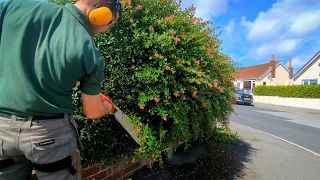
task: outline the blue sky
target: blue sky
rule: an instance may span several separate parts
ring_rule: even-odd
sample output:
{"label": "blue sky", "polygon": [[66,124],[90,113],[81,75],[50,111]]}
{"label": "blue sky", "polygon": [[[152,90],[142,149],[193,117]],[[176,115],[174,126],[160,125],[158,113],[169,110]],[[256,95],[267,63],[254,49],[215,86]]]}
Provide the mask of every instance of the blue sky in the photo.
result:
{"label": "blue sky", "polygon": [[223,40],[222,48],[225,53],[232,57],[232,59],[242,66],[247,66],[267,62],[271,59],[271,55],[274,54],[276,60],[281,60],[284,64],[288,66],[289,59],[293,58],[293,66],[295,72],[317,52],[320,50],[320,0],[182,0],[182,7],[186,7],[194,4],[197,9],[195,14],[203,19],[213,21],[214,26],[219,26],[223,33],[219,38]]}
{"label": "blue sky", "polygon": [[182,7],[187,7],[193,4],[197,7],[196,15],[206,20],[210,20],[224,32],[219,38],[224,41],[222,45],[223,52],[227,54],[242,67],[246,66],[268,62],[274,53],[276,60],[281,60],[284,64],[288,66],[289,59],[293,58],[293,66],[295,72],[305,64],[314,54],[320,50],[320,0],[182,0]]}

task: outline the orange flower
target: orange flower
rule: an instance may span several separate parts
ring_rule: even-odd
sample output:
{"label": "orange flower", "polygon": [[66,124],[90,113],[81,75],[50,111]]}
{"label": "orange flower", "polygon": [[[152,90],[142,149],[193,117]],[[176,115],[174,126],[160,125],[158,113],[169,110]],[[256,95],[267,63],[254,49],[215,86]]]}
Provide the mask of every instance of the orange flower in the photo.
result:
{"label": "orange flower", "polygon": [[174,38],[176,44],[180,42],[181,41],[180,38]]}
{"label": "orange flower", "polygon": [[136,10],[141,10],[142,8],[141,4],[140,6],[139,4],[136,8]]}
{"label": "orange flower", "polygon": [[150,77],[151,76],[148,72],[146,75],[146,77]]}
{"label": "orange flower", "polygon": [[179,64],[180,64],[180,60],[177,60],[176,63]]}
{"label": "orange flower", "polygon": [[199,73],[198,76],[201,77],[202,75],[203,74]]}
{"label": "orange flower", "polygon": [[196,11],[196,7],[194,7],[193,6],[192,11]]}
{"label": "orange flower", "polygon": [[140,129],[136,129],[137,134],[140,134],[141,132],[141,130]]}
{"label": "orange flower", "polygon": [[178,97],[180,96],[179,92],[174,93],[175,96]]}
{"label": "orange flower", "polygon": [[168,100],[171,100],[173,98],[170,96],[168,96]]}
{"label": "orange flower", "polygon": [[152,164],[150,162],[147,166],[147,168],[152,169]]}
{"label": "orange flower", "polygon": [[130,23],[133,23],[134,22],[133,19],[130,19]]}
{"label": "orange flower", "polygon": [[202,103],[202,107],[205,108],[206,108],[206,104],[204,103]]}
{"label": "orange flower", "polygon": [[222,89],[220,89],[220,92],[223,93],[225,91]]}
{"label": "orange flower", "polygon": [[214,87],[217,88],[219,83],[220,82],[216,81],[214,83]]}
{"label": "orange flower", "polygon": [[155,30],[154,29],[153,27],[149,27],[149,31],[151,32]]}
{"label": "orange flower", "polygon": [[139,106],[142,111],[144,109],[144,105],[141,105]]}
{"label": "orange flower", "polygon": [[176,31],[172,31],[171,34],[174,35],[176,34]]}
{"label": "orange flower", "polygon": [[142,127],[142,123],[139,123],[138,126]]}
{"label": "orange flower", "polygon": [[147,10],[146,13],[147,15],[149,12],[149,10]]}
{"label": "orange flower", "polygon": [[170,16],[166,18],[170,21],[172,21],[173,20],[175,16],[173,15]]}
{"label": "orange flower", "polygon": [[155,97],[154,99],[157,104],[160,100],[159,98]]}
{"label": "orange flower", "polygon": [[211,83],[207,85],[210,87],[211,89],[213,86]]}
{"label": "orange flower", "polygon": [[167,117],[165,115],[163,118],[164,121],[167,121]]}
{"label": "orange flower", "polygon": [[200,63],[200,61],[199,60],[195,60],[195,64],[199,65]]}
{"label": "orange flower", "polygon": [[161,56],[160,55],[156,53],[155,56],[157,57]]}
{"label": "orange flower", "polygon": [[191,62],[189,62],[186,64],[191,65]]}
{"label": "orange flower", "polygon": [[166,66],[166,70],[169,71],[171,70],[171,67],[170,66]]}
{"label": "orange flower", "polygon": [[133,163],[131,164],[135,164],[136,162],[134,158],[131,162]]}
{"label": "orange flower", "polygon": [[150,156],[155,157],[155,154],[153,154]]}
{"label": "orange flower", "polygon": [[185,96],[183,96],[183,100],[187,100],[187,97]]}
{"label": "orange flower", "polygon": [[201,83],[202,82],[198,81],[197,84],[200,85]]}
{"label": "orange flower", "polygon": [[185,92],[184,90],[181,91],[183,95]]}
{"label": "orange flower", "polygon": [[196,89],[193,93],[193,97],[197,97],[198,91]]}

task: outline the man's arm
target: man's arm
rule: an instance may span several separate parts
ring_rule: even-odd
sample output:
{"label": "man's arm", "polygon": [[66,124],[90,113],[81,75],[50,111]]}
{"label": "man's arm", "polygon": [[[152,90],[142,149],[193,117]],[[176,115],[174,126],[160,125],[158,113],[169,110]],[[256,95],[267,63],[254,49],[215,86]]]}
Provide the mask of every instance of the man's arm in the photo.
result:
{"label": "man's arm", "polygon": [[101,117],[109,113],[112,109],[113,105],[107,102],[102,102],[101,95],[101,83],[104,78],[104,59],[98,50],[97,50],[92,42],[88,44],[87,51],[83,52],[84,53],[84,57],[82,66],[86,75],[82,78],[78,84],[81,90],[83,111],[88,119],[96,119]]}
{"label": "man's arm", "polygon": [[[82,94],[83,109],[85,114],[88,119],[96,119],[101,117],[106,114],[107,114],[111,111],[112,107],[112,105],[111,104],[107,102],[103,102],[102,105],[104,107],[101,107],[101,98],[101,94],[97,95],[89,95],[82,93],[81,96]],[[76,87],[80,86],[80,81],[76,83]],[[99,107],[101,108],[96,109],[95,107]],[[101,110],[98,110],[99,109]]]}

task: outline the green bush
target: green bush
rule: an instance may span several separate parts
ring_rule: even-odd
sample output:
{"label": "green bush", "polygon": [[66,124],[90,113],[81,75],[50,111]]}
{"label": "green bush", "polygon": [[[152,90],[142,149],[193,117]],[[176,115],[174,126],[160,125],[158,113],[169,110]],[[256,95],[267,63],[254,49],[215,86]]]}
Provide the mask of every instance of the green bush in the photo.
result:
{"label": "green bush", "polygon": [[122,17],[114,27],[107,32],[95,38],[97,46],[106,59],[105,63],[106,71],[105,80],[103,84],[103,92],[111,98],[117,106],[131,118],[142,141],[142,147],[136,145],[111,114],[97,120],[86,120],[82,113],[80,93],[76,88],[74,94],[75,116],[78,121],[81,132],[81,137],[85,147],[83,159],[87,161],[108,161],[112,158],[126,157],[147,159],[151,161],[161,161],[161,154],[165,152],[172,152],[181,143],[191,144],[196,141],[206,141],[213,136],[213,127],[219,122],[226,126],[233,107],[234,97],[232,80],[235,76],[234,65],[228,56],[221,53],[220,46],[222,42],[218,38],[219,34],[216,29],[211,27],[210,22],[204,22],[200,19],[195,17],[194,7],[182,10],[175,0],[146,0],[135,1],[127,0],[122,2],[124,8]]}
{"label": "green bush", "polygon": [[282,85],[284,86],[256,86],[254,89],[254,95],[261,96],[278,96],[283,97],[302,98],[320,98],[320,85],[286,85],[288,86]]}

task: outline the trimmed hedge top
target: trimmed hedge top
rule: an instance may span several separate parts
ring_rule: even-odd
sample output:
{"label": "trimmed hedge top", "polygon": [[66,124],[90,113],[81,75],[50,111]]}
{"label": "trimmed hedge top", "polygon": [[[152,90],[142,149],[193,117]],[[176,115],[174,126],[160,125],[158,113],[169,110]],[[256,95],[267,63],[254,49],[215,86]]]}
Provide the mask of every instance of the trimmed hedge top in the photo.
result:
{"label": "trimmed hedge top", "polygon": [[254,95],[261,96],[278,96],[283,97],[302,98],[320,98],[320,85],[284,85],[280,86],[256,86],[254,89]]}

